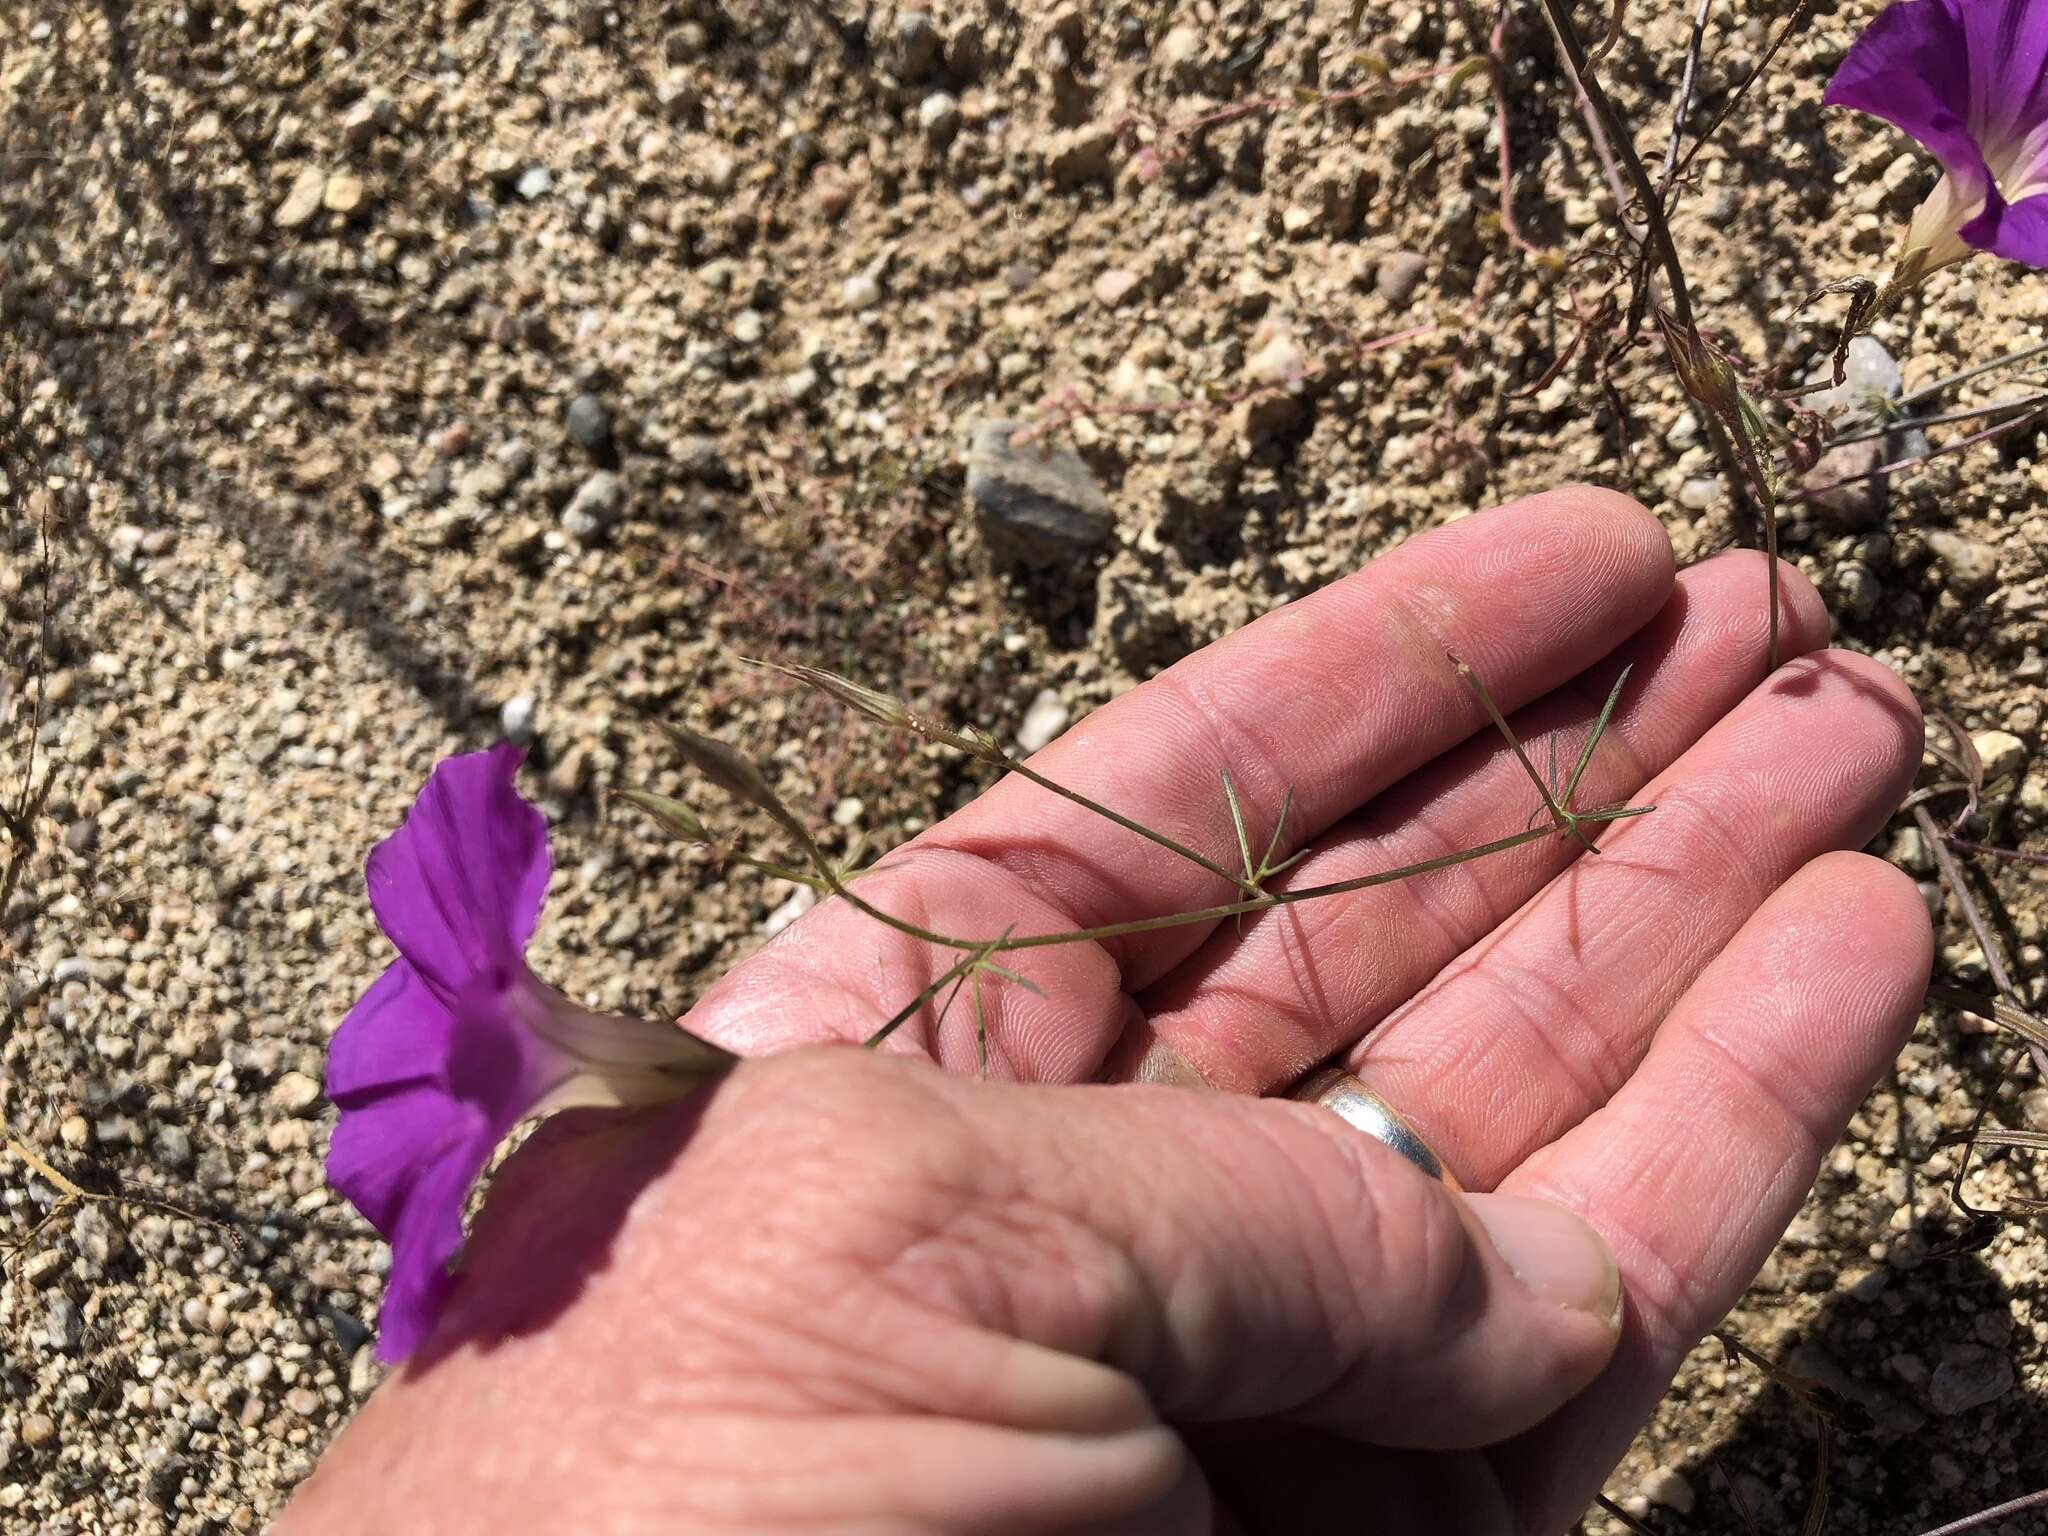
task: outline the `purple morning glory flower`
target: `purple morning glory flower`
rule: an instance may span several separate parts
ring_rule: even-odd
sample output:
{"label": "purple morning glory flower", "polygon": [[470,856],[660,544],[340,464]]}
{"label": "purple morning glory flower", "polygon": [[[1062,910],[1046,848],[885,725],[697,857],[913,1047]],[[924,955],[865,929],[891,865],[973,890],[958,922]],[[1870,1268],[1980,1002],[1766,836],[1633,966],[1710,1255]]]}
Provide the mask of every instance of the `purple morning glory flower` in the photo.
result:
{"label": "purple morning glory flower", "polygon": [[1913,216],[1900,266],[1908,283],[1980,249],[2036,267],[2048,266],[2048,0],[1906,0],[1885,10],[1854,44],[1834,76],[1823,100],[1886,119],[1929,148],[1946,173]]}
{"label": "purple morning glory flower", "polygon": [[380,1358],[401,1360],[423,1342],[453,1282],[448,1266],[462,1244],[465,1199],[501,1141],[524,1118],[573,1106],[650,1104],[678,1097],[732,1064],[732,1056],[672,1025],[591,1013],[533,976],[523,956],[542,907],[551,869],[544,819],[513,787],[523,750],[505,744],[485,752],[446,758],[434,769],[402,826],[372,851],[365,870],[372,910],[400,956],[356,1003],[331,1042],[325,1087],[340,1111],[327,1162],[328,1179],[391,1242],[392,1258],[377,1347]]}

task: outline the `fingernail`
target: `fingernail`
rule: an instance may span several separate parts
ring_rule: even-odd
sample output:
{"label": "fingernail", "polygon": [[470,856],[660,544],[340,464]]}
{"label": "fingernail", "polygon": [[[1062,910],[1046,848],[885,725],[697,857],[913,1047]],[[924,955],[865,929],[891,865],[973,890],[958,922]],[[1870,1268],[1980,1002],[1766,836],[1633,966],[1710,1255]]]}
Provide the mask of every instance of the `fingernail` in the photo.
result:
{"label": "fingernail", "polygon": [[1556,1305],[1592,1314],[1603,1321],[1618,1321],[1621,1297],[1619,1270],[1606,1243],[1586,1222],[1565,1208],[1547,1201],[1503,1194],[1467,1196],[1467,1202],[1505,1263],[1527,1288]]}

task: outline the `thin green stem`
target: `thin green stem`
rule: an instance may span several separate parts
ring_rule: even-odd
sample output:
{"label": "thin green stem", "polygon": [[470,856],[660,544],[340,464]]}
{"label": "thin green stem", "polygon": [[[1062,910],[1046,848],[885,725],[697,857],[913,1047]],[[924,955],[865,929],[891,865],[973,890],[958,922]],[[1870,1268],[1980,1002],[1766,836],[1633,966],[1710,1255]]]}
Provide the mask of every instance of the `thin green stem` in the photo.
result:
{"label": "thin green stem", "polygon": [[1000,760],[1000,766],[1092,813],[1142,837],[1211,873],[1240,889],[1256,890],[1246,879],[1177,841],[1039,773],[1005,753]]}
{"label": "thin green stem", "polygon": [[[1253,898],[1153,917],[1057,933],[988,940],[948,936],[895,917],[847,890],[836,891],[863,913],[906,936],[944,948],[991,954],[1110,939],[1222,919],[1376,887],[1485,857],[1557,835],[1558,827],[1546,825],[1414,864],[1338,882],[1280,892],[1267,892]],[[1625,806],[1573,814],[1578,821],[1598,824],[1647,814],[1653,807]],[[929,997],[929,993],[890,1023],[892,1029]]]}
{"label": "thin green stem", "polygon": [[[977,963],[980,956],[970,954],[963,957],[919,992],[883,1025],[862,1042],[867,1049],[879,1046],[902,1025],[922,1009],[948,984],[954,984],[957,996],[958,984]],[[941,1015],[952,1006],[950,998]]]}

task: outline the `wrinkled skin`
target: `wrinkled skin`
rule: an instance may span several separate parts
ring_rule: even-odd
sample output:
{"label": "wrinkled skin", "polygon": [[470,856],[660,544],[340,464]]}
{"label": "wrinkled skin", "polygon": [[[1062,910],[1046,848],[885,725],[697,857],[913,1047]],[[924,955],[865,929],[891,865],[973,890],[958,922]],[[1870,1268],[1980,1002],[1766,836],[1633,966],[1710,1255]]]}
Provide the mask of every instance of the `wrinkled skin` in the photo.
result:
{"label": "wrinkled skin", "polygon": [[[1562,1532],[1581,1512],[1692,1346],[1741,1293],[1808,1189],[1821,1157],[1912,1024],[1930,960],[1926,910],[1903,875],[1858,853],[1909,785],[1921,750],[1916,706],[1881,664],[1827,649],[1823,607],[1796,570],[1784,570],[1784,666],[1765,680],[1764,571],[1755,555],[1726,555],[1676,575],[1660,525],[1620,496],[1576,488],[1459,521],[1219,643],[1083,721],[1034,766],[1212,855],[1236,846],[1217,776],[1231,768],[1260,849],[1288,785],[1296,792],[1285,846],[1312,850],[1281,884],[1323,884],[1521,830],[1535,794],[1443,657],[1471,661],[1542,764],[1570,764],[1622,664],[1635,668],[1580,803],[1651,802],[1656,813],[1603,829],[1599,858],[1551,838],[1486,861],[1256,918],[1016,956],[1041,993],[991,988],[992,1079],[975,1081],[971,1014],[914,1019],[881,1058],[843,1048],[913,995],[944,961],[829,901],[719,984],[686,1022],[761,1060],[691,1103],[629,1123],[558,1120],[500,1178],[436,1346],[378,1393],[305,1487],[279,1531],[673,1531]],[[952,934],[1049,931],[1228,900],[1221,880],[1014,780],[895,854],[860,887],[871,901]],[[1260,1098],[1336,1056],[1405,1111],[1475,1195],[1458,1197],[1318,1107]]]}

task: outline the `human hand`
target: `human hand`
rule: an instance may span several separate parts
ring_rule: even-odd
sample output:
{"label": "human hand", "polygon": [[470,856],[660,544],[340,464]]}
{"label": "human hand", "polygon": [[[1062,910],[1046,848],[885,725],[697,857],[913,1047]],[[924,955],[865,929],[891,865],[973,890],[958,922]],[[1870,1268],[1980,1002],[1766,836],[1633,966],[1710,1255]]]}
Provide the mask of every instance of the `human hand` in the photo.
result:
{"label": "human hand", "polygon": [[[1925,909],[1899,873],[1853,853],[1898,802],[1921,753],[1917,709],[1884,667],[1822,646],[1827,620],[1809,586],[1786,571],[1782,669],[1762,684],[1764,573],[1756,556],[1726,555],[1673,578],[1662,528],[1622,497],[1574,489],[1461,521],[1238,633],[1086,719],[1032,766],[1199,850],[1235,847],[1219,773],[1237,781],[1257,848],[1291,785],[1290,832],[1312,850],[1277,886],[1328,884],[1520,830],[1534,792],[1443,656],[1469,659],[1541,763],[1554,736],[1569,763],[1621,666],[1635,667],[1580,800],[1654,803],[1657,813],[1606,829],[1599,859],[1549,838],[1481,862],[1247,919],[1011,956],[1039,991],[997,984],[986,995],[992,1075],[1041,1085],[981,1082],[842,1050],[747,1064],[716,1091],[650,1121],[555,1121],[500,1179],[431,1357],[375,1396],[279,1529],[516,1529],[1209,1530],[1562,1531],[1582,1509],[1691,1346],[1739,1295],[1810,1185],[1819,1159],[1913,1020],[1930,958]],[[1228,901],[1222,880],[1013,779],[863,876],[866,900],[951,933],[1056,931]],[[686,1023],[750,1055],[866,1036],[946,962],[837,901],[826,903],[710,992]],[[1476,1197],[1458,1197],[1317,1106],[1254,1100],[1335,1055],[1400,1108]],[[972,1025],[928,1008],[890,1044],[971,1068]],[[1109,1076],[1229,1090],[1071,1086]]]}

